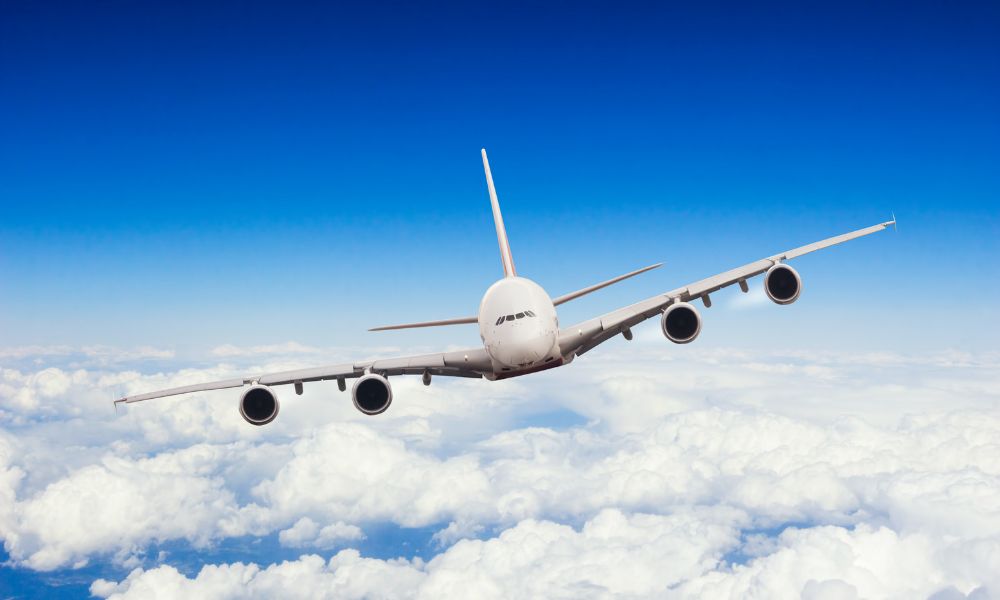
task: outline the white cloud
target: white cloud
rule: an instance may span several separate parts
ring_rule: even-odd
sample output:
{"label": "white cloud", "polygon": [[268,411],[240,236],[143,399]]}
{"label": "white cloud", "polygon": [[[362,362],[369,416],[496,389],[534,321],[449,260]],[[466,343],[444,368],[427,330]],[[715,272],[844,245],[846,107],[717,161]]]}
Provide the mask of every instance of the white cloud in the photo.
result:
{"label": "white cloud", "polygon": [[[139,598],[155,587],[164,596],[227,597],[267,597],[272,590],[281,589],[283,597],[308,598],[325,592],[333,597],[497,598],[534,597],[584,597],[610,593],[643,596],[658,593],[719,563],[720,549],[735,544],[739,536],[722,510],[670,516],[644,515],[627,516],[611,509],[600,512],[579,530],[547,521],[526,520],[491,540],[462,540],[428,563],[361,559],[355,551],[343,550],[324,565],[316,556],[307,556],[294,563],[284,563],[262,570],[238,564],[204,568],[194,580],[185,578],[168,566],[145,572],[137,569],[121,584],[99,581],[91,589],[96,595],[117,598]],[[228,575],[228,590],[220,593],[219,572]],[[372,577],[375,572],[392,577]]]}
{"label": "white cloud", "polygon": [[[436,380],[428,389],[415,379],[393,378],[396,400],[388,413],[375,419],[359,415],[333,384],[310,384],[300,398],[281,388],[282,412],[272,427],[252,428],[238,418],[235,393],[220,392],[142,403],[115,420],[104,389],[118,387],[134,392],[295,365],[293,359],[250,356],[262,364],[144,374],[134,371],[46,368],[0,370],[0,498],[0,536],[14,561],[33,569],[65,568],[99,559],[156,564],[142,554],[153,543],[184,539],[198,548],[234,536],[276,534],[284,547],[326,550],[354,544],[371,523],[436,528],[440,554],[430,561],[385,562],[342,551],[329,562],[315,556],[264,568],[239,564],[208,567],[192,580],[166,566],[134,573],[121,583],[95,582],[95,593],[141,595],[156,585],[201,597],[233,597],[232,581],[243,581],[261,597],[297,572],[305,586],[326,585],[344,592],[337,597],[440,595],[466,587],[486,595],[590,596],[603,594],[716,596],[793,593],[807,597],[902,596],[998,589],[1000,520],[1000,363],[995,355],[944,354],[914,358],[895,354],[771,353],[648,345],[638,341],[529,380],[502,382]],[[562,430],[521,426],[539,413],[575,412],[586,425]],[[926,566],[919,575],[877,567],[872,548]],[[412,584],[402,593],[376,574],[397,573]],[[748,557],[746,565],[731,566],[722,559],[730,554]],[[673,549],[643,534],[660,530]],[[791,523],[800,525],[776,537],[767,532]],[[521,565],[523,556],[535,556],[540,567]]]}
{"label": "white cloud", "polygon": [[[989,596],[1000,583],[1000,545],[965,547],[940,542],[922,534],[900,535],[887,528],[861,525],[853,529],[833,526],[784,530],[768,553],[744,565],[729,566],[723,559],[724,553],[738,544],[741,514],[720,509],[690,510],[665,516],[642,514],[627,515],[613,509],[602,510],[578,530],[552,522],[526,520],[488,540],[462,540],[427,563],[362,559],[353,550],[342,550],[325,565],[319,557],[309,556],[263,569],[239,564],[206,567],[192,580],[165,566],[149,571],[136,570],[120,583],[98,581],[90,589],[95,595],[119,599],[142,598],[154,589],[165,597],[265,597],[277,588],[290,598],[329,597],[481,598],[560,597],[585,598],[840,598],[927,597],[937,593]],[[968,577],[970,559],[977,563],[978,576]],[[371,577],[373,571],[390,577]]]}
{"label": "white cloud", "polygon": [[68,565],[82,565],[93,554],[115,552],[122,561],[150,542],[183,538],[202,547],[218,535],[240,535],[247,532],[239,517],[239,509],[231,492],[224,487],[224,480],[209,475],[221,453],[232,450],[216,446],[197,445],[181,451],[161,454],[153,458],[133,460],[107,455],[101,463],[84,467],[48,485],[39,493],[13,506],[17,524],[5,533],[5,546],[13,559],[37,570],[49,570]]}
{"label": "white cloud", "polygon": [[989,547],[989,555],[980,558],[977,576],[969,578],[960,562],[970,555],[971,548],[922,534],[901,535],[887,528],[860,525],[852,530],[832,526],[787,530],[779,537],[774,551],[747,564],[708,572],[684,584],[678,591],[680,596],[696,598],[764,598],[797,597],[924,598],[951,587],[966,595],[977,590],[1000,590],[1000,541],[994,540]]}
{"label": "white cloud", "polygon": [[91,585],[91,593],[96,596],[121,600],[132,598],[199,598],[205,600],[257,598],[373,599],[408,598],[425,575],[419,570],[420,562],[374,560],[361,557],[356,550],[343,550],[327,562],[315,555],[303,556],[299,560],[280,563],[261,569],[256,565],[239,563],[205,566],[194,579],[188,579],[172,567],[166,566],[147,571],[136,569],[121,583],[98,580]]}
{"label": "white cloud", "polygon": [[318,524],[308,517],[302,517],[291,527],[279,533],[279,541],[282,546],[293,547],[305,547],[309,546],[323,549],[331,548],[344,542],[363,539],[364,535],[359,527],[339,521],[321,528]]}

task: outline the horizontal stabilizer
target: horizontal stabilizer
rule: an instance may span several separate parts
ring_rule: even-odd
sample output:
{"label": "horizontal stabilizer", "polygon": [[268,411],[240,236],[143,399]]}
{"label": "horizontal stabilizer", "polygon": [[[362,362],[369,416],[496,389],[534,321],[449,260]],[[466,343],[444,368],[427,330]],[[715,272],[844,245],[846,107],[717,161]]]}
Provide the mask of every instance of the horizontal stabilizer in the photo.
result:
{"label": "horizontal stabilizer", "polygon": [[379,331],[417,328],[443,326],[461,324],[469,324],[478,322],[477,317],[465,317],[435,321],[421,322],[384,326],[369,329],[369,331]]}
{"label": "horizontal stabilizer", "polygon": [[561,304],[580,297],[603,288],[624,280],[662,266],[663,263],[658,263],[614,278],[553,299],[553,304],[557,306]]}

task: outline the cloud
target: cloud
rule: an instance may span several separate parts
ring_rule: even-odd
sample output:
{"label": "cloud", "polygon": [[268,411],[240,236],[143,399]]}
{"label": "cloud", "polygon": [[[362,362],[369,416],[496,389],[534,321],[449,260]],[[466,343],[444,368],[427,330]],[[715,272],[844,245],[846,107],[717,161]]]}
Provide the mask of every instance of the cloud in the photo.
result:
{"label": "cloud", "polygon": [[4,532],[5,546],[12,558],[30,568],[45,571],[68,565],[81,566],[94,554],[115,552],[122,561],[153,541],[185,539],[197,546],[203,546],[219,535],[241,535],[247,532],[239,516],[239,509],[231,492],[225,488],[223,480],[206,474],[228,449],[216,446],[198,445],[180,451],[160,454],[153,458],[132,460],[108,455],[98,464],[86,466],[48,485],[39,493],[12,507],[17,523]]}
{"label": "cloud", "polygon": [[[774,551],[747,564],[708,572],[687,582],[677,590],[679,596],[695,598],[761,598],[794,597],[836,598],[925,597],[950,588],[964,594],[1000,590],[1000,555],[1000,542],[993,540],[987,547],[949,542],[922,534],[900,534],[885,527],[874,527],[862,524],[852,529],[830,526],[787,530],[778,537]],[[993,557],[976,559],[980,570],[976,577],[969,578],[961,562],[986,549]]]}
{"label": "cloud", "polygon": [[344,542],[363,539],[364,535],[359,527],[339,521],[321,528],[318,524],[308,517],[302,517],[291,527],[279,533],[279,541],[282,546],[293,547],[303,547],[310,546],[318,548],[331,548]]}
{"label": "cloud", "polygon": [[[235,595],[229,581],[244,581],[262,597],[292,574],[351,596],[439,596],[463,589],[503,596],[739,596],[796,594],[813,598],[974,592],[998,588],[1000,521],[1000,391],[997,356],[954,353],[913,357],[898,354],[758,353],[727,349],[680,350],[637,342],[524,382],[436,381],[429,389],[413,379],[393,378],[397,402],[379,419],[360,416],[334,385],[310,384],[301,398],[282,392],[282,413],[272,427],[250,428],[237,416],[235,394],[221,392],[143,403],[114,420],[102,389],[110,385],[137,391],[231,376],[245,368],[229,365],[143,374],[133,370],[0,369],[0,418],[8,430],[0,435],[0,535],[14,563],[37,570],[68,568],[96,561],[145,566],[120,582],[96,582],[95,594],[141,594],[153,584],[203,597]],[[275,535],[283,547],[324,551],[356,544],[385,523],[431,529],[438,554],[429,560],[384,561],[342,549],[330,561],[315,556],[276,565],[220,564],[186,576],[146,552],[154,545],[173,540],[204,548],[230,538]],[[580,414],[579,425],[558,429],[530,426],[535,417],[554,411]],[[919,576],[878,566],[877,553],[924,566]],[[373,574],[397,573],[411,583],[403,592]],[[287,360],[261,355],[255,368],[269,369]],[[522,565],[523,553],[541,566]]]}
{"label": "cloud", "polygon": [[[342,550],[327,563],[314,555],[264,568],[241,564],[206,566],[190,580],[168,565],[148,571],[136,569],[123,582],[96,581],[90,589],[95,596],[123,599],[146,597],[153,590],[165,597],[266,597],[280,589],[283,597],[503,598],[536,597],[607,598],[830,598],[925,597],[938,594],[989,598],[1000,582],[999,544],[977,545],[945,544],[921,534],[901,535],[887,528],[861,525],[853,529],[833,526],[784,530],[768,553],[743,565],[727,565],[723,553],[738,544],[740,515],[720,509],[690,510],[669,515],[627,514],[606,508],[578,529],[547,521],[526,520],[488,540],[462,540],[429,561],[362,559],[355,550]],[[970,558],[980,576],[968,578]]]}
{"label": "cloud", "polygon": [[[429,562],[362,559],[354,550],[343,550],[325,564],[316,555],[262,569],[241,564],[206,567],[192,581],[166,566],[149,571],[136,570],[120,583],[97,581],[90,590],[97,596],[136,599],[154,589],[166,597],[189,595],[197,597],[267,597],[272,590],[283,590],[282,597],[308,598],[324,590],[328,597],[473,598],[553,597],[553,591],[563,596],[581,597],[612,593],[639,596],[662,593],[671,586],[718,564],[722,550],[739,539],[728,515],[704,514],[627,516],[616,510],[603,510],[579,530],[549,521],[526,520],[490,540],[462,540]],[[226,578],[223,589],[220,585],[220,574]]]}
{"label": "cloud", "polygon": [[91,593],[96,596],[121,600],[129,598],[173,598],[192,597],[206,600],[240,598],[388,599],[412,597],[413,591],[425,576],[420,570],[421,562],[373,560],[361,557],[356,550],[344,550],[327,561],[316,555],[309,555],[262,569],[256,565],[239,563],[205,566],[194,580],[189,579],[172,567],[167,566],[147,571],[136,569],[121,583],[98,580],[91,585]]}

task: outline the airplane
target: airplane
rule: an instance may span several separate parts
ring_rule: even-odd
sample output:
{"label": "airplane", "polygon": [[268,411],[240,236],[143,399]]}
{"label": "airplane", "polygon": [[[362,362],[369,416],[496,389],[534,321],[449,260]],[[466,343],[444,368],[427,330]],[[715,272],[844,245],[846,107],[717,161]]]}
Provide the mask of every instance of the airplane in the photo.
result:
{"label": "airplane", "polygon": [[467,377],[494,381],[526,375],[566,365],[605,341],[619,335],[631,341],[633,326],[659,315],[661,331],[668,340],[679,345],[694,342],[702,329],[702,318],[692,302],[700,299],[706,308],[712,307],[711,294],[736,283],[744,293],[749,292],[748,279],[763,274],[763,289],[769,299],[780,306],[798,301],[802,290],[802,278],[786,261],[883,230],[895,223],[895,219],[782,252],[635,303],[567,327],[560,327],[556,307],[575,299],[656,268],[662,264],[654,264],[552,299],[538,283],[517,274],[486,152],[482,148],[482,158],[500,252],[504,276],[488,288],[482,298],[477,315],[442,320],[376,327],[369,331],[379,331],[478,323],[481,347],[414,356],[366,361],[247,376],[121,397],[115,401],[115,405],[210,390],[245,388],[240,398],[239,413],[247,422],[258,427],[274,421],[281,407],[274,386],[293,384],[296,395],[301,395],[305,383],[336,380],[340,392],[346,391],[346,379],[356,379],[351,391],[354,406],[365,415],[379,415],[387,410],[394,399],[388,377],[402,375],[420,375],[424,384],[429,386],[433,376]]}

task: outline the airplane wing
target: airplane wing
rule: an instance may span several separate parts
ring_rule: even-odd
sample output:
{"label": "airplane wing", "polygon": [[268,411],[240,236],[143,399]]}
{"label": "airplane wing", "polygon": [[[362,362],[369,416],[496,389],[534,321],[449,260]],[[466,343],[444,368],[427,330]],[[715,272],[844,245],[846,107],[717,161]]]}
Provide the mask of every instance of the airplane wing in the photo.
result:
{"label": "airplane wing", "polygon": [[133,403],[152,399],[201,391],[235,388],[257,384],[269,386],[312,382],[337,379],[339,384],[346,379],[360,377],[368,372],[376,373],[384,376],[410,374],[419,375],[426,373],[432,375],[480,378],[485,373],[493,373],[492,362],[483,348],[466,350],[334,365],[255,375],[213,382],[197,384],[122,397],[114,403]]}
{"label": "airplane wing", "polygon": [[866,228],[836,236],[768,257],[628,306],[560,330],[559,343],[563,356],[580,355],[624,331],[630,339],[630,327],[660,314],[670,305],[676,302],[686,302],[702,298],[706,306],[710,306],[709,294],[738,282],[745,292],[746,280],[767,271],[774,265],[797,257],[881,231],[896,223],[892,220]]}

